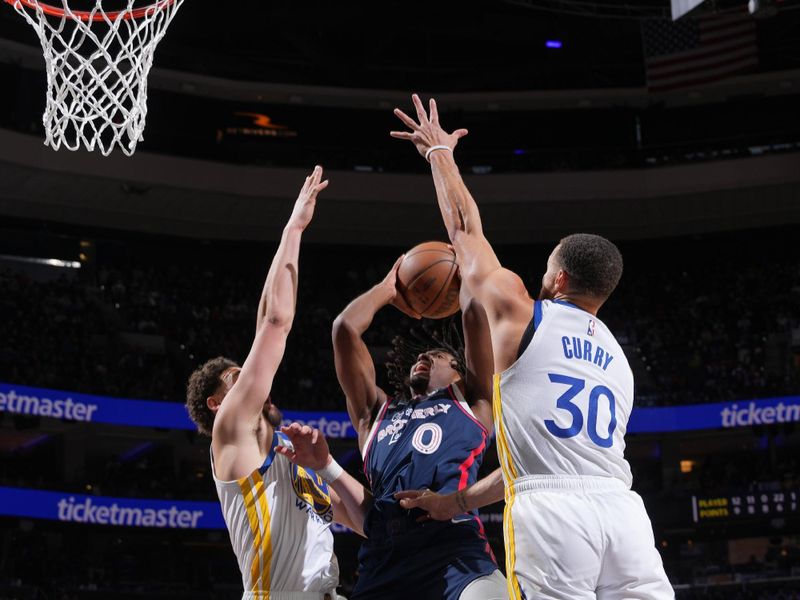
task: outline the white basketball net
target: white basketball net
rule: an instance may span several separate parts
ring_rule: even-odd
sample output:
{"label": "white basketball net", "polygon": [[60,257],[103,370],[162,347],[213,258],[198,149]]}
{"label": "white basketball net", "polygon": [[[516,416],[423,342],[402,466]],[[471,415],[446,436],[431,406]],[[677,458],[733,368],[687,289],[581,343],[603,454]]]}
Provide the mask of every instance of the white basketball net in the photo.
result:
{"label": "white basketball net", "polygon": [[63,146],[72,151],[83,147],[92,152],[96,148],[107,157],[117,145],[128,157],[135,152],[137,142],[141,141],[147,110],[147,79],[152,63],[155,49],[184,0],[159,0],[141,16],[142,8],[134,9],[135,0],[127,0],[125,9],[104,12],[101,0],[96,0],[93,8],[82,18],[70,9],[67,0],[61,0],[64,16],[47,15],[38,1],[14,0],[13,6],[37,32],[44,51],[48,84],[47,103],[43,118],[46,135],[45,144],[56,150]]}

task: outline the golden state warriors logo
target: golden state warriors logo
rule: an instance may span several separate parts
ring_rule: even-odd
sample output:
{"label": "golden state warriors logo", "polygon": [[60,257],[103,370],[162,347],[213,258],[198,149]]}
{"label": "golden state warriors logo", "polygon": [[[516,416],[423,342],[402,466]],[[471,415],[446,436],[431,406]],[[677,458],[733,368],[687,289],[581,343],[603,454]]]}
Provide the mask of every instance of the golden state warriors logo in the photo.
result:
{"label": "golden state warriors logo", "polygon": [[296,496],[306,504],[314,513],[322,518],[326,522],[332,521],[332,509],[330,492],[327,484],[317,474],[298,465],[291,464],[291,479],[293,488]]}

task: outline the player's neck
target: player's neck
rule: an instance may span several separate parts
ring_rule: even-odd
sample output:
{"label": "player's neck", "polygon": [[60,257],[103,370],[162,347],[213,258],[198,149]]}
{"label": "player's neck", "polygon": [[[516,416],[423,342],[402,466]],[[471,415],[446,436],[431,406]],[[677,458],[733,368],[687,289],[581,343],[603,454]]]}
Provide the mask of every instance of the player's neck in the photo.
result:
{"label": "player's neck", "polygon": [[463,380],[458,378],[457,380],[445,385],[441,386],[428,388],[426,392],[422,394],[415,394],[411,400],[415,402],[426,399],[435,393],[440,390],[445,389],[451,386],[458,386],[463,395],[465,390]]}
{"label": "player's neck", "polygon": [[561,301],[570,303],[587,312],[595,316],[596,316],[600,306],[596,301],[585,296],[566,293],[557,292],[554,297],[553,300]]}

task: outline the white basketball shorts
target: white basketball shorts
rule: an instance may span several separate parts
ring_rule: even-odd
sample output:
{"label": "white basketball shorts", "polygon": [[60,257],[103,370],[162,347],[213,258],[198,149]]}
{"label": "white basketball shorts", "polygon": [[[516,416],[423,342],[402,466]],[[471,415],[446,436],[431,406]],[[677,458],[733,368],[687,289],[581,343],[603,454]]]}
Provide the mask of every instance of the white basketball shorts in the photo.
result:
{"label": "white basketball shorts", "polygon": [[509,579],[510,598],[574,600],[674,600],[674,592],[666,576],[660,555],[655,546],[651,524],[640,496],[615,479],[599,477],[532,476],[518,479],[507,493],[507,505],[504,525],[508,568],[513,574]]}

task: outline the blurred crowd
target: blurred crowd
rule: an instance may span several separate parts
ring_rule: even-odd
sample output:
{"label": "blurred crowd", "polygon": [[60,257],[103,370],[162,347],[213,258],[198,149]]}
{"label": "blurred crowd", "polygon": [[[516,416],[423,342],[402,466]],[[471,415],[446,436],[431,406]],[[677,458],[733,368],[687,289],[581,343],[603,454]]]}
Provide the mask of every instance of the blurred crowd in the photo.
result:
{"label": "blurred crowd", "polygon": [[[182,402],[188,373],[208,358],[223,354],[241,362],[246,357],[254,332],[256,308],[274,247],[262,245],[208,249],[188,242],[142,253],[135,248],[98,248],[96,262],[78,272],[45,279],[9,266],[0,267],[3,342],[0,346],[0,381],[103,395]],[[800,337],[800,266],[797,249],[789,248],[774,256],[742,253],[743,234],[706,240],[654,241],[621,247],[627,261],[622,283],[600,315],[620,340],[636,375],[637,405],[650,406],[727,401],[793,394],[797,391]],[[333,319],[351,299],[379,281],[402,250],[310,245],[302,250],[297,317],[272,395],[283,408],[342,410],[344,403],[333,372],[330,330]],[[522,274],[532,294],[537,293],[549,246],[500,248],[502,262]],[[380,364],[393,336],[420,326],[389,306],[379,313],[366,338]]]}
{"label": "blurred crowd", "polygon": [[[79,270],[43,270],[0,262],[2,341],[0,348],[0,381],[102,395],[183,402],[186,378],[199,363],[221,354],[243,361],[254,334],[256,307],[275,246],[258,244],[205,244],[164,240],[151,242],[95,242],[95,255]],[[800,337],[800,253],[783,230],[620,244],[626,263],[623,281],[600,315],[619,339],[636,375],[638,404],[648,406],[713,402],[797,394]],[[123,528],[88,528],[5,518],[0,523],[0,598],[79,600],[94,598],[234,598],[240,595],[237,569],[224,532],[149,532]],[[127,451],[84,450],[81,471],[65,468],[66,429],[31,448],[8,450],[0,464],[0,484],[110,496],[214,500],[206,449],[191,432],[177,432],[119,443]],[[289,409],[343,410],[345,404],[333,371],[330,329],[335,317],[353,297],[380,281],[402,249],[310,245],[302,247],[297,316],[272,394],[277,405]],[[777,428],[751,428],[736,443],[719,441],[719,452],[686,452],[692,467],[687,471],[661,457],[660,440],[641,440],[632,460],[636,490],[643,494],[658,532],[687,521],[691,495],[798,489],[797,441],[790,423]],[[797,600],[800,596],[797,543],[780,543],[749,563],[731,566],[724,543],[716,550],[700,542],[668,543],[656,537],[679,600]],[[383,361],[393,336],[421,326],[389,306],[380,311],[366,337],[378,365],[378,380],[386,386]],[[521,275],[535,295],[551,246],[498,247],[501,262]],[[355,539],[337,535],[345,592],[355,576]],[[36,418],[0,414],[17,432],[37,427]],[[334,441],[334,451],[347,468],[359,458],[354,448]],[[486,529],[501,556],[500,526],[490,524]]]}

